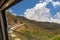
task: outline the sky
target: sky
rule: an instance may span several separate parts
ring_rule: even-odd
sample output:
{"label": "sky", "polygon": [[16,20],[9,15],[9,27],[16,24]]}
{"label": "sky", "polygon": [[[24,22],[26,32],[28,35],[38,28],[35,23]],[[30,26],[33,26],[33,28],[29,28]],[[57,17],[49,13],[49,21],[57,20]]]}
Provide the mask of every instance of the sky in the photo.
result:
{"label": "sky", "polygon": [[23,13],[27,10],[25,9],[32,8],[36,5],[35,4],[39,2],[39,0],[24,0],[20,2],[13,6],[14,7],[9,8],[10,11],[12,11],[13,9],[13,13],[16,13],[18,15],[23,15]]}
{"label": "sky", "polygon": [[59,23],[60,25],[60,0],[22,0],[24,1],[20,2],[14,6],[8,9],[11,13],[15,15],[22,16],[26,17],[27,19],[34,20],[40,22],[40,21],[47,22],[52,22]]}

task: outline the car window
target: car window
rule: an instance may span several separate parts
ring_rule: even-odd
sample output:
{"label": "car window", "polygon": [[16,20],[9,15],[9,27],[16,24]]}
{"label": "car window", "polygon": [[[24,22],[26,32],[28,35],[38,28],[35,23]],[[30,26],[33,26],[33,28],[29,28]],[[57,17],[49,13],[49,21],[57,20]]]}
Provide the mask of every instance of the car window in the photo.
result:
{"label": "car window", "polygon": [[13,6],[8,9],[7,9],[5,13],[6,13],[6,17],[8,28],[8,35],[10,40],[60,40],[60,4],[59,6],[60,1],[48,0],[50,1],[46,0],[22,0],[24,1],[20,2],[17,4]]}

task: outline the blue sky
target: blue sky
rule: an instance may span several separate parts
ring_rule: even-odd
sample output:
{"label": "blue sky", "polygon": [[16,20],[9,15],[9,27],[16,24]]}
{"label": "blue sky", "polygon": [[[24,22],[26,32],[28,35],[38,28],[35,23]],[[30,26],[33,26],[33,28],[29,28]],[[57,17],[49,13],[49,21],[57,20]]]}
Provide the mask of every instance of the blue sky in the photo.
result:
{"label": "blue sky", "polygon": [[[18,15],[23,15],[23,13],[27,10],[25,9],[32,8],[38,3],[39,3],[39,0],[23,0],[23,1],[10,8],[9,10],[13,10],[13,13],[16,13]],[[51,2],[50,2],[45,6],[50,9],[50,14],[51,12],[52,16],[56,14],[56,13],[60,11],[60,6],[57,5],[55,8]],[[53,0],[54,2],[59,1],[60,3],[60,0]],[[43,1],[44,1],[45,0],[43,0]]]}
{"label": "blue sky", "polygon": [[23,14],[26,10],[26,9],[34,7],[35,5],[36,4],[40,1],[38,0],[23,0],[23,1],[10,8],[9,10],[13,10],[13,13],[17,13],[17,15],[23,15]]}
{"label": "blue sky", "polygon": [[58,6],[54,7],[52,3],[50,2],[45,6],[50,9],[50,13],[53,15],[54,15],[58,12],[60,11],[60,6]]}

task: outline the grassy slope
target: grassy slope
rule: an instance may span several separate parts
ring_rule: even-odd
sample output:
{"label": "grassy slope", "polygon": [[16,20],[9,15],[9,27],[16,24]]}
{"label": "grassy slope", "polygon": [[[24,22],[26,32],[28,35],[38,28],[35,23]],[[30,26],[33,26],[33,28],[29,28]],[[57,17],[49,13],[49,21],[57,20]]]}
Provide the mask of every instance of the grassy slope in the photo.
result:
{"label": "grassy slope", "polygon": [[20,21],[21,21],[26,24],[24,25],[19,29],[20,28],[16,29],[17,31],[22,33],[30,37],[26,37],[29,38],[27,40],[30,38],[30,40],[36,40],[34,39],[39,40],[48,40],[56,35],[60,34],[60,30],[58,29],[60,29],[60,25],[55,23],[43,22],[38,22],[26,19],[25,20],[23,16],[22,19],[20,16]]}
{"label": "grassy slope", "polygon": [[[12,25],[19,22],[19,23],[23,24],[21,23],[25,23],[25,24],[21,26],[21,27],[16,29],[15,31],[14,29],[14,34],[15,34],[20,38],[23,40],[53,40],[50,38],[55,38],[53,37],[60,34],[60,25],[55,23],[43,22],[38,22],[31,20],[29,20],[23,17],[11,15],[12,14],[7,14],[8,19],[7,17],[8,23],[10,25]],[[7,13],[9,13],[8,11]],[[12,24],[11,22],[12,20]]]}

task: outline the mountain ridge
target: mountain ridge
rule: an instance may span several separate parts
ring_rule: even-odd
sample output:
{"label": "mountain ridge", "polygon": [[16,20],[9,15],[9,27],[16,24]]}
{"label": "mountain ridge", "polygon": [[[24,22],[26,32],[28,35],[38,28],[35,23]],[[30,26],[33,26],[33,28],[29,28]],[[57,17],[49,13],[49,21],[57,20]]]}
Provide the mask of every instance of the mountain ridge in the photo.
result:
{"label": "mountain ridge", "polygon": [[[26,19],[25,17],[22,17],[22,16],[15,16],[11,14],[10,12],[6,12],[6,16],[7,18],[6,19],[7,19],[7,23],[8,23],[8,25],[13,25],[18,23],[20,23],[20,24],[26,23],[24,25],[20,26],[18,28],[14,30],[14,34],[16,34],[18,37],[20,37],[22,40],[49,40],[50,39],[50,40],[53,40],[51,39],[52,38],[57,35],[60,34],[60,24],[54,23],[53,22],[38,22],[33,20],[28,20],[28,19]],[[9,13],[10,13],[10,14]]]}

